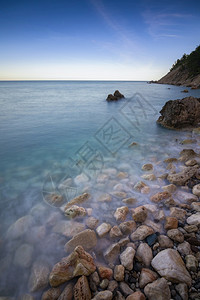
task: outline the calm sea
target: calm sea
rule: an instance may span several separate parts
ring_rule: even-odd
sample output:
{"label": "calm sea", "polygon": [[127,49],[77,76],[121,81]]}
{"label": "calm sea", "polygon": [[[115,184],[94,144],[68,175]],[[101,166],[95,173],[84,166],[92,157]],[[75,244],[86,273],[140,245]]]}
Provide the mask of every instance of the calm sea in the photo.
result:
{"label": "calm sea", "polygon": [[[19,82],[0,82],[0,193],[1,225],[0,230],[2,237],[6,239],[6,229],[19,218],[30,213],[33,206],[44,204],[44,198],[52,182],[56,184],[68,178],[74,178],[80,173],[83,177],[76,179],[77,187],[73,183],[71,194],[79,192],[85,188],[86,181],[89,187],[104,189],[104,185],[95,186],[94,181],[103,169],[112,172],[113,167],[119,171],[127,171],[135,178],[140,178],[142,164],[165,158],[172,154],[176,155],[181,147],[177,143],[177,138],[189,136],[187,132],[177,132],[164,129],[156,124],[159,112],[166,101],[185,97],[186,94],[182,93],[183,87],[151,84],[144,82],[62,81],[23,81]],[[9,295],[17,296],[22,291],[27,291],[27,283],[21,268],[17,280],[6,274],[10,272],[5,268],[4,279],[0,284],[0,296]],[[5,261],[9,255],[10,262],[16,272],[18,267],[13,263],[17,250],[21,244],[31,242],[17,239],[5,247],[1,246],[1,258]],[[106,102],[106,96],[117,89],[124,94],[126,98],[113,103]],[[36,255],[45,255],[45,244],[37,248],[38,240],[32,242],[34,249],[33,261]],[[200,90],[189,90],[188,95],[200,97]],[[101,213],[97,207],[96,213],[94,204],[94,213],[101,219]],[[45,221],[41,217],[39,225],[44,226]],[[132,142],[136,142],[138,146],[128,147]],[[102,203],[102,209],[109,210],[106,205]],[[31,264],[26,270],[30,273]],[[53,252],[52,257],[57,258]],[[143,201],[148,201],[147,196]],[[128,183],[124,178],[124,183]]]}

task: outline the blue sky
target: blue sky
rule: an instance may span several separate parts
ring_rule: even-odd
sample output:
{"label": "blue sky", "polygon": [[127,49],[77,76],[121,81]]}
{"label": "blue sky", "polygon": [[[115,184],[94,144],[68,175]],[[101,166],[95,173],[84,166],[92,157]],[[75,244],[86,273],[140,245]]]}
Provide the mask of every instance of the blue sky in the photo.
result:
{"label": "blue sky", "polygon": [[42,80],[46,79],[67,80],[145,80],[158,79],[167,72],[176,59],[181,57],[185,53],[190,53],[200,42],[199,34],[200,22],[200,1],[195,0],[187,1],[143,0],[139,1],[129,0],[75,0],[69,1],[55,0],[23,0],[7,0],[1,3],[0,12],[0,80]]}

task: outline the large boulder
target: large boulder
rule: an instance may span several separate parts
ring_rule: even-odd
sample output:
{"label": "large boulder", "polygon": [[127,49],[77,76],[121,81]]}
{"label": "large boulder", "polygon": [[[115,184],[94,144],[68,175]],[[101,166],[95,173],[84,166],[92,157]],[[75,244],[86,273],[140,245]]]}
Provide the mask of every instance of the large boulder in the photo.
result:
{"label": "large boulder", "polygon": [[151,263],[153,268],[159,273],[159,275],[174,283],[185,283],[190,286],[192,281],[190,274],[189,274],[181,257],[177,251],[173,249],[167,249],[158,253],[153,259]]}
{"label": "large boulder", "polygon": [[193,126],[197,126],[200,121],[200,98],[195,98],[190,96],[182,99],[172,100],[167,101],[160,112],[162,114],[161,115],[157,121],[158,123],[167,128],[175,129],[179,129]]}

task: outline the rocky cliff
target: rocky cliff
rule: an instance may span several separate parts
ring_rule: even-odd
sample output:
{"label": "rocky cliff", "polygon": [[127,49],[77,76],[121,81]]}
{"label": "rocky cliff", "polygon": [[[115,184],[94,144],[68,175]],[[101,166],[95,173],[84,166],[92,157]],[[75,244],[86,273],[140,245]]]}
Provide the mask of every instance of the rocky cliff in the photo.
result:
{"label": "rocky cliff", "polygon": [[163,77],[159,80],[156,82],[162,84],[167,84],[180,85],[189,86],[195,88],[200,88],[200,46],[198,46],[195,50],[188,55],[184,54],[181,59],[178,59],[172,67],[169,73],[168,73]]}

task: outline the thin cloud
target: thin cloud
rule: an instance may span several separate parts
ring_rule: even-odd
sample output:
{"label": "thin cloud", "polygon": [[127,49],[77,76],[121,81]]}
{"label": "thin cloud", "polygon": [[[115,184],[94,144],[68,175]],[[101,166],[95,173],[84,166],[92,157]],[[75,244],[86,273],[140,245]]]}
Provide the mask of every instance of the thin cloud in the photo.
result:
{"label": "thin cloud", "polygon": [[179,27],[182,21],[185,19],[191,18],[192,16],[191,14],[171,13],[154,12],[150,11],[145,11],[142,15],[144,19],[144,22],[147,24],[148,28],[148,33],[154,38],[168,37],[169,38],[176,38],[181,37]]}

